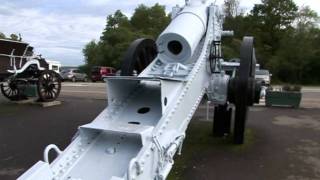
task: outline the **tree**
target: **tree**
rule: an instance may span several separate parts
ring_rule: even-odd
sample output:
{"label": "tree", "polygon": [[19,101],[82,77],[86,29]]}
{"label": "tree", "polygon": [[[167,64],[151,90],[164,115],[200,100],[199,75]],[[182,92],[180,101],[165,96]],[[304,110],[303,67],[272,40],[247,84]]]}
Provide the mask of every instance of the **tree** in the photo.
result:
{"label": "tree", "polygon": [[[223,37],[223,51],[225,60],[239,57],[239,51],[243,36],[255,36],[255,46],[258,63],[264,68],[270,69],[273,75],[273,79],[288,83],[302,83],[313,84],[320,83],[320,59],[320,30],[317,23],[319,19],[318,15],[309,7],[304,7],[298,8],[292,0],[262,0],[262,4],[256,4],[249,14],[239,13],[239,0],[225,0],[225,18],[224,29],[229,30],[234,30],[236,35],[232,38],[228,37]],[[158,4],[151,7],[140,5],[136,8],[131,18],[126,17],[120,10],[111,15],[107,16],[106,26],[99,41],[92,41],[87,44],[83,51],[85,58],[86,66],[81,68],[89,71],[92,66],[98,65],[119,68],[122,60],[123,55],[132,41],[138,38],[146,37],[155,39],[163,30],[168,24],[170,20],[170,16],[165,13],[165,7]]]}
{"label": "tree", "polygon": [[293,23],[297,16],[298,7],[296,5],[292,0],[262,0],[262,4],[256,4],[251,12],[252,21],[255,25],[259,35],[263,43],[271,47],[271,53],[273,54],[278,49],[281,37],[286,33],[292,28]]}
{"label": "tree", "polygon": [[255,45],[258,62],[262,68],[266,68],[270,69],[275,79],[281,82],[294,83],[320,83],[320,72],[314,69],[320,66],[319,56],[320,57],[320,43],[320,31],[317,25],[319,18],[315,12],[308,7],[304,7],[298,8],[292,0],[263,0],[261,4],[255,5],[253,9],[249,15],[240,14],[236,16],[230,16],[230,12],[225,18],[224,29],[230,29],[235,31],[235,37],[232,39],[225,37],[223,47],[225,58],[239,57],[239,52],[242,36],[255,36]]}
{"label": "tree", "polygon": [[18,41],[19,41],[19,36],[15,34],[11,34],[10,36],[11,40]]}
{"label": "tree", "polygon": [[301,30],[305,30],[307,29],[314,28],[319,19],[318,14],[308,6],[303,6],[299,9],[296,20],[297,22],[297,28]]}
{"label": "tree", "polygon": [[6,37],[6,35],[4,33],[0,32],[0,39],[7,39],[17,41],[22,41],[22,39],[21,34],[17,34],[19,35],[15,34],[11,34],[10,37]]}
{"label": "tree", "polygon": [[127,16],[126,16],[119,10],[118,10],[112,15],[107,16],[107,20],[106,27],[103,32],[101,38],[101,40],[106,40],[106,37],[110,31],[117,30],[119,28],[123,27],[130,28],[130,23]]}
{"label": "tree", "polygon": [[95,52],[100,55],[98,60],[94,62],[95,65],[99,65],[116,67],[120,67],[121,55],[125,52],[125,48],[129,47],[129,42],[131,42],[134,38],[135,33],[132,30],[131,24],[128,18],[118,9],[113,15],[108,15],[107,20],[106,27],[101,37]]}
{"label": "tree", "polygon": [[106,22],[106,26],[100,38],[99,42],[92,41],[87,44],[83,49],[83,53],[85,57],[85,62],[88,67],[83,67],[83,69],[98,65],[103,66],[111,66],[116,68],[120,67],[123,55],[132,41],[139,38],[150,38],[155,39],[163,30],[168,24],[171,18],[165,13],[165,7],[158,4],[153,5],[155,6],[149,7],[144,5],[140,5],[136,8],[134,13],[131,19],[126,16],[118,9],[114,14],[107,16]]}
{"label": "tree", "polygon": [[6,37],[4,33],[0,32],[0,39],[5,39]]}
{"label": "tree", "polygon": [[277,78],[284,82],[313,84],[318,82],[320,82],[320,72],[314,69],[320,67],[319,59],[320,49],[316,47],[320,47],[320,31],[318,27],[314,24],[318,18],[318,15],[312,10],[308,7],[302,7],[299,11],[296,20],[296,28],[289,33],[285,34],[281,39],[279,48],[271,59],[269,66],[272,70]]}
{"label": "tree", "polygon": [[158,3],[151,7],[148,7],[144,5],[140,5],[135,9],[135,13],[133,15],[131,19],[131,23],[133,27],[135,30],[144,34],[149,35],[155,38],[156,37],[161,33],[168,24],[170,20],[170,17],[166,15],[165,11],[165,7],[160,5]]}
{"label": "tree", "polygon": [[85,59],[85,63],[90,66],[91,66],[97,63],[98,61],[96,51],[97,53],[97,48],[98,46],[94,40],[93,40],[87,44],[86,45],[84,49],[83,48],[83,52]]}
{"label": "tree", "polygon": [[256,4],[251,12],[253,16],[260,20],[261,25],[265,27],[270,26],[270,29],[277,30],[290,28],[297,15],[298,8],[297,5],[292,1],[294,0],[262,0],[262,4]]}
{"label": "tree", "polygon": [[236,16],[240,15],[240,0],[224,0],[224,12],[226,17],[236,17]]}

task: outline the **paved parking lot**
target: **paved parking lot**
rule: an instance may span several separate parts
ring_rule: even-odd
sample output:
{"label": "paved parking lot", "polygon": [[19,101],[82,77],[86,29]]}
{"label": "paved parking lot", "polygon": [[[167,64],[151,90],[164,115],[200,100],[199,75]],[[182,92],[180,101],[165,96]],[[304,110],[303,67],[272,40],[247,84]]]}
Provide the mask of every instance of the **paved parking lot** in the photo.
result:
{"label": "paved parking lot", "polygon": [[[247,144],[242,146],[231,145],[228,138],[217,139],[210,136],[212,123],[206,120],[206,110],[203,106],[199,108],[188,130],[188,134],[181,157],[176,157],[176,163],[169,179],[212,180],[226,180],[241,179],[254,180],[258,179],[301,180],[320,180],[320,89],[315,87],[304,88],[302,109],[274,108],[267,108],[260,106],[251,108],[248,121]],[[0,96],[0,180],[7,180],[14,179],[36,162],[41,159],[44,148],[49,144],[54,143],[63,149],[68,145],[78,126],[90,122],[107,106],[105,88],[104,83],[64,83],[60,100],[64,102],[61,106],[42,108],[37,106],[12,104]]]}

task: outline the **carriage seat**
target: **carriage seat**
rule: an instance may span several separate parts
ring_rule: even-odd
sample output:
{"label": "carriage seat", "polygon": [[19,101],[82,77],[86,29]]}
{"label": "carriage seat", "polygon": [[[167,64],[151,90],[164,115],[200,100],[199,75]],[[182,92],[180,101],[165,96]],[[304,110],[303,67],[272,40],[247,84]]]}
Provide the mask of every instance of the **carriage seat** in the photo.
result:
{"label": "carriage seat", "polygon": [[33,47],[29,46],[29,44],[24,42],[8,40],[4,39],[0,39],[0,74],[5,74],[16,69],[18,70],[22,68],[24,64],[28,61],[28,57],[31,57],[33,54]]}

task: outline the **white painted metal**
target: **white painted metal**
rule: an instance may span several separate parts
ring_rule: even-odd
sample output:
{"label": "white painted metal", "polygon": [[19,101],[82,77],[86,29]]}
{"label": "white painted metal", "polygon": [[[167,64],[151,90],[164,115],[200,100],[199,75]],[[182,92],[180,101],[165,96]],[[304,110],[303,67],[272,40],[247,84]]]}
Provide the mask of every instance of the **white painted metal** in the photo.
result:
{"label": "white painted metal", "polygon": [[60,155],[62,152],[56,145],[52,144],[50,145],[49,145],[45,148],[44,153],[44,162],[45,162],[49,164],[50,163],[49,160],[49,154],[51,150],[53,150],[58,154],[56,155]]}
{"label": "white painted metal", "polygon": [[[91,123],[80,127],[77,135],[72,142],[51,164],[40,161],[17,180],[118,180],[165,180],[174,164],[173,157],[181,149],[185,136],[185,132],[191,119],[209,86],[212,75],[207,69],[207,63],[210,45],[213,40],[217,41],[221,39],[222,28],[217,6],[208,4],[204,1],[187,1],[186,8],[172,22],[185,26],[189,24],[188,20],[197,21],[194,25],[199,26],[190,28],[191,32],[195,27],[194,37],[189,37],[189,32],[183,30],[188,28],[179,28],[183,33],[185,43],[189,46],[188,62],[184,62],[180,59],[176,62],[166,61],[164,54],[160,53],[153,63],[148,66],[138,77],[114,77],[107,79],[108,107]],[[188,18],[185,22],[178,18]],[[178,34],[178,29],[172,28]]]}
{"label": "white painted metal", "polygon": [[216,74],[212,74],[211,81],[210,79],[210,84],[207,90],[207,94],[209,99],[210,100],[216,105],[224,105],[227,103],[228,85],[230,77],[229,76],[224,74],[225,73],[218,73]]}
{"label": "white painted metal", "polygon": [[[208,13],[207,8],[208,6],[206,1],[196,0],[191,0],[181,11],[177,13],[177,9],[175,7],[173,12],[177,14],[170,24],[159,37],[157,41],[157,44],[159,52],[159,57],[161,61],[165,63],[172,62],[176,63],[177,62],[185,64],[191,60],[192,56],[200,41],[203,37],[207,29],[207,21]],[[173,53],[170,49],[170,42],[174,42],[179,43],[182,47],[181,52],[177,53]]]}
{"label": "white painted metal", "polygon": [[171,14],[171,19],[173,20],[178,14],[181,10],[182,9],[179,5],[175,5],[177,6],[173,7]]}
{"label": "white painted metal", "polygon": [[28,60],[22,67],[22,68],[17,70],[16,67],[17,66],[14,66],[14,70],[8,70],[9,73],[18,74],[22,73],[23,72],[31,65],[35,64],[38,68],[40,70],[45,70],[45,68],[42,68],[40,65],[39,61],[37,60]]}

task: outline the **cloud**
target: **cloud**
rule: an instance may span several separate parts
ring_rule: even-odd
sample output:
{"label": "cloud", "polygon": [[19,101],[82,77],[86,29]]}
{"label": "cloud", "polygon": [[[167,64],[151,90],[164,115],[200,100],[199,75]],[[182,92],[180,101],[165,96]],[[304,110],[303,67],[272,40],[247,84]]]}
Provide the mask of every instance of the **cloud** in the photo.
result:
{"label": "cloud", "polygon": [[[107,15],[112,13],[120,9],[130,17],[138,4],[154,5],[157,1],[153,0],[147,2],[143,0],[135,1],[95,0],[88,1],[86,0],[57,0],[53,1],[49,0],[3,0],[0,10],[0,31],[8,35],[12,33],[21,33],[23,40],[35,47],[36,53],[41,54],[45,57],[55,60],[61,61],[64,65],[78,65],[84,63],[84,58],[82,54],[82,50],[86,43],[94,39],[99,39],[104,28]],[[166,4],[172,4],[171,1],[167,0]]]}
{"label": "cloud", "polygon": [[28,9],[19,9],[19,11],[9,5],[5,7],[3,5],[2,8],[6,9],[6,13],[0,13],[0,30],[8,35],[11,33],[21,33],[23,40],[35,47],[37,53],[39,53],[46,57],[63,62],[63,64],[83,64],[82,49],[86,43],[93,39],[98,39],[104,27],[105,21],[105,16],[95,16],[76,14],[64,14],[50,13],[44,14],[41,10],[32,8]]}
{"label": "cloud", "polygon": [[[178,4],[182,6],[186,0],[96,0],[10,0],[1,0],[0,11],[0,31],[8,35],[12,33],[21,33],[23,40],[35,47],[36,52],[50,59],[60,61],[65,65],[78,65],[84,63],[82,52],[84,45],[93,39],[99,39],[100,35],[104,28],[107,15],[112,13],[119,9],[130,17],[133,13],[135,8],[140,4],[145,4],[149,6],[153,5],[158,2],[163,5],[166,5],[166,11],[170,12],[172,7]],[[305,4],[317,9],[320,13],[320,7],[318,1],[310,1],[296,0],[299,5]],[[256,0],[246,1],[242,0],[240,4],[250,10],[255,2],[259,4],[260,0]],[[224,0],[217,0],[217,4],[222,4]]]}

